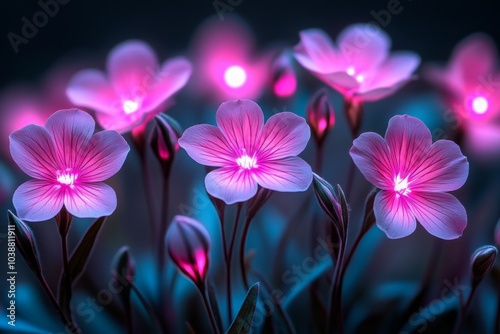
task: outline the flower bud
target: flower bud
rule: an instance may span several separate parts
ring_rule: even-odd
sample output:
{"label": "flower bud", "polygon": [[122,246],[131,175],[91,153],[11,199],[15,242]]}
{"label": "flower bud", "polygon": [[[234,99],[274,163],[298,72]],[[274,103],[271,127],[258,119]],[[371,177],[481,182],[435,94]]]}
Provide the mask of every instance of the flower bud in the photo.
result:
{"label": "flower bud", "polygon": [[179,148],[177,141],[181,135],[182,131],[176,121],[168,115],[162,113],[157,115],[154,119],[152,134],[150,140],[150,145],[155,155],[166,172],[170,167],[176,152]]}
{"label": "flower bud", "polygon": [[[340,234],[341,239],[343,239],[345,234],[345,225],[344,218],[345,214],[344,211],[348,211],[345,201],[341,201],[335,192],[332,186],[325,180],[318,175],[313,172],[313,186],[315,194],[317,198],[318,202],[323,210],[330,218],[332,222]],[[341,191],[340,186],[338,191]]]}
{"label": "flower bud", "polygon": [[481,281],[488,273],[491,269],[495,261],[497,253],[498,252],[496,247],[490,245],[486,245],[481,247],[476,250],[472,256],[472,285],[477,286]]}
{"label": "flower bud", "polygon": [[274,68],[273,79],[272,84],[274,93],[277,97],[284,98],[292,96],[296,91],[297,86],[297,82],[296,75],[294,71],[290,60],[290,56],[285,52],[283,55],[279,57],[275,63]]}
{"label": "flower bud", "polygon": [[307,107],[306,115],[307,121],[311,128],[314,137],[318,145],[322,145],[327,135],[335,123],[335,115],[333,106],[332,106],[328,92],[325,88],[322,88],[313,95]]}
{"label": "flower bud", "polygon": [[135,263],[133,259],[130,255],[129,249],[127,246],[123,246],[123,247],[119,249],[113,260],[114,266],[113,264],[113,269],[116,270],[116,274],[119,275],[128,282],[133,282],[135,275]]}
{"label": "flower bud", "polygon": [[185,216],[178,215],[174,217],[166,236],[167,248],[170,256],[180,271],[193,281],[201,291],[205,286],[206,275],[208,274],[209,261],[210,238],[207,230],[199,221]]}
{"label": "flower bud", "polygon": [[346,98],[345,100],[344,111],[347,119],[350,126],[353,138],[357,137],[360,129],[363,112],[363,103],[361,99],[357,98]]}

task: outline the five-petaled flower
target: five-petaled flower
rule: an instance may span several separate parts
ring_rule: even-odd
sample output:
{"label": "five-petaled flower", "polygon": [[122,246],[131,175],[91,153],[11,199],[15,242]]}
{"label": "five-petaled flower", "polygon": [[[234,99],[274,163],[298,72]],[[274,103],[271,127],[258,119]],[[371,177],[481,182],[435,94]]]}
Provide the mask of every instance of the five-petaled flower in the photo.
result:
{"label": "five-petaled flower", "polygon": [[121,133],[127,132],[141,125],[155,114],[161,112],[166,100],[183,87],[187,82],[191,74],[191,63],[183,57],[179,57],[168,60],[159,67],[157,57],[149,45],[141,41],[129,40],[118,45],[108,54],[107,64],[108,76],[99,70],[89,69],[78,72],[71,81],[66,92],[70,100],[77,105],[92,108],[96,113],[96,118],[102,127],[109,130],[115,130]]}
{"label": "five-petaled flower", "polygon": [[439,140],[433,143],[429,129],[419,119],[406,115],[399,115],[390,119],[385,139],[374,133],[364,133],[354,141],[350,154],[355,163],[367,180],[381,190],[375,197],[374,208],[377,224],[390,238],[401,238],[410,234],[416,229],[416,219],[430,233],[442,239],[454,239],[460,237],[467,224],[467,214],[462,204],[453,196],[445,192],[456,190],[461,187],[467,179],[469,166],[467,160],[456,143],[448,140]]}
{"label": "five-petaled flower", "polygon": [[312,182],[312,172],[310,166],[303,160],[295,155],[303,151],[310,137],[310,130],[304,119],[290,112],[283,112],[270,117],[265,126],[263,113],[261,109],[255,102],[248,100],[231,100],[222,104],[217,111],[216,118],[218,127],[210,125],[196,125],[187,129],[179,140],[179,145],[184,148],[192,159],[203,165],[215,167],[221,167],[207,174],[205,184],[207,192],[229,204],[246,201],[256,194],[258,185],[268,189],[286,192],[305,191]]}
{"label": "five-petaled flower", "polygon": [[117,203],[116,194],[110,186],[102,182],[118,172],[123,164],[129,151],[129,147],[125,140],[115,131],[102,131],[94,134],[95,122],[89,114],[77,109],[59,110],[48,118],[45,127],[29,125],[12,133],[10,137],[10,150],[13,159],[24,172],[33,178],[20,186],[13,195],[13,203],[20,218],[29,221],[43,221],[54,217],[64,207],[74,216],[85,218],[94,218],[110,215],[115,210]]}
{"label": "five-petaled flower", "polygon": [[300,64],[326,83],[343,94],[347,99],[356,98],[366,101],[373,101],[382,99],[392,94],[405,84],[412,79],[412,74],[420,62],[419,56],[413,52],[403,51],[389,54],[391,40],[383,31],[366,24],[355,24],[345,28],[339,35],[337,39],[338,45],[334,44],[326,33],[319,29],[309,29],[300,32],[300,43],[295,46],[295,57]]}

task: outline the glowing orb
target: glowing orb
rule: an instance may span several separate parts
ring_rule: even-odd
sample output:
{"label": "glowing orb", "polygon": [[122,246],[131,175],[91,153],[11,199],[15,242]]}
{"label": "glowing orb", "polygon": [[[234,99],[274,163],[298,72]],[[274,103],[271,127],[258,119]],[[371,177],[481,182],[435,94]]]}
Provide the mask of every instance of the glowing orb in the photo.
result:
{"label": "glowing orb", "polygon": [[242,67],[238,66],[232,66],[228,68],[227,68],[224,74],[224,78],[227,85],[233,88],[238,88],[242,86],[245,82],[247,78],[246,72],[245,71]]}
{"label": "glowing orb", "polygon": [[139,106],[139,103],[135,101],[131,100],[125,100],[123,103],[123,109],[126,114],[130,114],[133,113],[138,110]]}
{"label": "glowing orb", "polygon": [[488,109],[488,101],[483,97],[476,97],[472,102],[472,108],[475,113],[480,114],[484,114]]}

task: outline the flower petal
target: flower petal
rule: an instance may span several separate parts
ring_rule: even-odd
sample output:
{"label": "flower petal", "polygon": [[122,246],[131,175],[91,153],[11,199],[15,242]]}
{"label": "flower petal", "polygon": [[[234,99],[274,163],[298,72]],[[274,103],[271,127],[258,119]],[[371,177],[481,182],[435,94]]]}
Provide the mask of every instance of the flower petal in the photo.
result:
{"label": "flower petal", "polygon": [[230,148],[223,134],[217,127],[210,125],[195,125],[185,130],[182,136],[178,141],[179,146],[185,149],[189,156],[198,163],[207,166],[221,167],[230,164],[235,164],[237,156]]}
{"label": "flower petal", "polygon": [[462,204],[453,196],[447,193],[421,193],[412,192],[408,198],[411,198],[410,204],[412,212],[422,226],[431,234],[442,239],[448,240],[455,239],[461,236],[467,224],[467,214]]}
{"label": "flower petal", "polygon": [[487,78],[494,70],[497,59],[497,52],[494,41],[488,36],[484,34],[478,33],[469,36],[460,42],[454,49],[449,68],[452,73],[460,73],[464,81],[471,84],[471,89],[475,89],[480,83],[478,80]]}
{"label": "flower petal", "polygon": [[67,189],[64,200],[65,207],[67,208],[68,212],[77,217],[82,218],[98,218],[104,216],[108,216],[112,214],[116,208],[117,204],[117,199],[115,191],[107,184],[101,182],[97,183],[81,183],[75,186],[71,189]]}
{"label": "flower petal", "polygon": [[261,137],[262,142],[258,150],[258,160],[260,161],[280,159],[286,157],[298,155],[305,149],[310,137],[310,129],[304,118],[300,117],[293,113],[289,112],[281,112],[270,117],[262,129]]}
{"label": "flower petal", "polygon": [[69,100],[76,105],[91,108],[98,112],[110,113],[114,111],[120,102],[120,100],[105,76],[101,71],[95,70],[84,70],[75,74],[68,85],[66,90],[66,94]]}
{"label": "flower petal", "polygon": [[300,32],[300,44],[295,47],[295,56],[298,62],[306,68],[319,73],[327,73],[336,71],[340,67],[337,61],[337,51],[336,51],[333,43],[328,35],[323,31],[319,29],[308,29]]}
{"label": "flower petal", "polygon": [[251,173],[245,170],[243,170],[237,167],[225,167],[214,170],[208,173],[205,179],[205,185],[208,193],[215,197],[223,200],[227,205],[239,202],[243,202],[253,197],[257,191],[257,182],[252,177]]}
{"label": "flower petal", "polygon": [[179,90],[186,85],[192,71],[191,63],[185,57],[178,57],[167,61],[163,64],[159,72],[156,73],[154,77],[150,77],[144,84],[146,95],[142,105],[143,110],[148,111],[153,110]]}
{"label": "flower petal", "polygon": [[[376,73],[373,75],[374,79],[367,88],[372,90],[376,88],[381,88],[393,86],[401,81],[406,80],[411,76],[420,63],[420,58],[416,53],[405,51],[407,52],[397,52],[392,54],[377,68]],[[367,91],[368,89],[362,89],[361,92]]]}
{"label": "flower petal", "polygon": [[369,90],[359,92],[355,92],[353,95],[359,98],[365,102],[371,102],[375,101],[380,100],[393,94],[396,92],[409,82],[416,78],[413,76],[409,78],[398,82],[389,87],[377,88],[372,89],[371,86]]}
{"label": "flower petal", "polygon": [[387,145],[383,138],[378,134],[369,132],[361,134],[357,139],[355,139],[349,153],[355,164],[367,180],[378,188],[385,189],[391,189],[393,185],[393,179],[394,177],[391,166],[389,150]]}
{"label": "flower petal", "polygon": [[427,151],[431,148],[432,138],[430,131],[424,123],[417,118],[406,115],[396,115],[390,119],[385,137],[390,153],[390,161],[392,162],[395,175],[400,174],[401,178],[405,178],[415,170],[423,161],[427,155]]}
{"label": "flower petal", "polygon": [[343,57],[345,63],[353,66],[356,72],[362,72],[367,71],[381,63],[386,58],[390,48],[391,41],[387,34],[380,29],[374,29],[374,25],[369,26],[365,24],[355,24],[345,28],[339,35],[337,39],[338,46]]}
{"label": "flower petal", "polygon": [[132,98],[143,90],[145,85],[153,78],[158,66],[158,62],[155,53],[151,47],[143,41],[135,40],[128,40],[114,47],[109,54],[107,61],[107,67],[110,80],[116,91],[120,94],[130,94]]}
{"label": "flower petal", "polygon": [[64,169],[77,167],[77,163],[81,150],[86,146],[94,131],[95,123],[92,117],[86,112],[76,109],[67,109],[58,111],[48,118],[46,125],[46,129],[51,135],[54,141],[55,151],[60,167]]}
{"label": "flower petal", "polygon": [[258,168],[252,170],[253,176],[259,185],[265,188],[272,190],[284,192],[295,192],[304,191],[308,189],[312,181],[312,171],[310,166],[305,161],[298,157],[288,157],[288,158],[272,161],[268,161],[258,164]]}
{"label": "flower petal", "polygon": [[107,130],[112,130],[116,131],[121,134],[128,132],[142,124],[149,114],[138,111],[130,114],[126,114],[122,112],[118,112],[114,114],[100,113],[95,114],[97,121],[101,127]]}
{"label": "flower petal", "polygon": [[354,77],[350,75],[345,72],[336,72],[334,73],[324,74],[320,76],[325,82],[329,84],[334,88],[342,92],[356,89],[361,85]]}
{"label": "flower petal", "polygon": [[13,204],[20,219],[31,221],[44,221],[52,218],[57,215],[63,206],[64,194],[64,189],[57,185],[48,181],[34,180],[30,180],[18,187],[13,196]]}
{"label": "flower petal", "polygon": [[415,218],[407,202],[407,197],[399,195],[392,191],[388,191],[382,190],[376,195],[374,203],[374,210],[377,226],[386,233],[387,237],[391,239],[403,238],[413,233],[416,228],[416,223]]}
{"label": "flower petal", "polygon": [[216,119],[218,126],[226,138],[228,143],[232,150],[238,154],[246,154],[251,156],[257,152],[261,139],[261,133],[264,122],[264,118],[263,113],[258,104],[250,100],[231,100],[221,104],[216,113]]}
{"label": "flower petal", "polygon": [[80,182],[97,182],[104,181],[118,172],[121,168],[125,160],[130,149],[124,138],[115,131],[102,131],[93,135],[84,150],[77,164],[77,168],[80,173],[78,180]]}
{"label": "flower petal", "polygon": [[467,179],[469,170],[469,165],[467,159],[462,153],[459,146],[452,141],[446,140],[437,140],[431,147],[422,163],[410,174],[409,179],[412,183],[411,187],[412,191],[441,192],[453,191],[461,187]]}
{"label": "flower petal", "polygon": [[29,176],[38,179],[55,180],[56,172],[59,168],[56,159],[54,144],[52,138],[45,128],[35,125],[29,125],[21,129],[13,132],[10,136],[10,150],[12,158],[21,169]]}

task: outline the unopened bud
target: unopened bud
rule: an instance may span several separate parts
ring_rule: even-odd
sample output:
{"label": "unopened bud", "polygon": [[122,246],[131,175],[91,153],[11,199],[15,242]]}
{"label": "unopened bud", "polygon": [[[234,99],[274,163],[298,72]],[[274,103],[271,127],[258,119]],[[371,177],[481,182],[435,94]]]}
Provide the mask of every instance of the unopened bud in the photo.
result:
{"label": "unopened bud", "polygon": [[169,254],[173,261],[181,272],[191,279],[199,289],[204,289],[205,285],[206,276],[208,272],[209,264],[210,237],[205,227],[198,221],[189,217],[179,215],[174,217],[166,236],[166,241]]}
{"label": "unopened bud", "polygon": [[313,95],[307,107],[306,115],[307,121],[311,128],[314,137],[318,145],[321,145],[324,141],[327,135],[335,123],[335,115],[333,105],[331,104],[328,92],[324,87]]}
{"label": "unopened bud", "polygon": [[476,250],[472,256],[472,285],[477,286],[480,282],[488,273],[491,269],[495,261],[497,253],[498,252],[496,247],[490,245],[486,245],[481,247]]}
{"label": "unopened bud", "polygon": [[150,145],[154,153],[164,170],[168,170],[170,167],[176,153],[179,148],[178,142],[177,142],[182,132],[177,122],[168,115],[161,113],[154,118],[154,123],[150,140]]}
{"label": "unopened bud", "polygon": [[291,52],[285,51],[278,57],[274,64],[274,69],[272,85],[273,86],[273,90],[276,96],[283,98],[292,96],[295,92],[297,87],[297,81],[295,72],[294,72],[291,60],[292,59]]}

